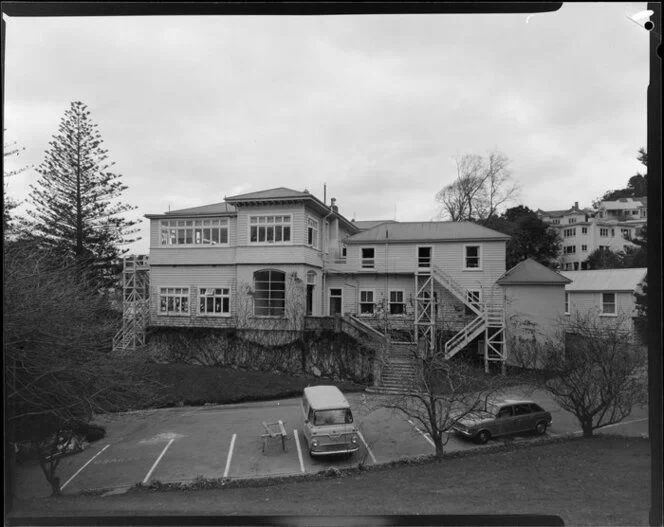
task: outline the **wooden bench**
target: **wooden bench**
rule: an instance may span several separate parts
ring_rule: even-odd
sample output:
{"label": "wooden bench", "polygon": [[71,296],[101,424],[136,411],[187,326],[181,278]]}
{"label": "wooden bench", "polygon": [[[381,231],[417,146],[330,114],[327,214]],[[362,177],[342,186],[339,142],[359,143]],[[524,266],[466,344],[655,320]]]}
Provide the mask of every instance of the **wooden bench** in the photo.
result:
{"label": "wooden bench", "polygon": [[287,433],[283,422],[280,420],[274,423],[270,423],[262,422],[265,432],[265,433],[260,436],[263,440],[263,448],[262,450],[264,454],[269,439],[274,438],[281,438],[282,447],[283,451],[286,451],[286,446],[285,442],[287,438]]}

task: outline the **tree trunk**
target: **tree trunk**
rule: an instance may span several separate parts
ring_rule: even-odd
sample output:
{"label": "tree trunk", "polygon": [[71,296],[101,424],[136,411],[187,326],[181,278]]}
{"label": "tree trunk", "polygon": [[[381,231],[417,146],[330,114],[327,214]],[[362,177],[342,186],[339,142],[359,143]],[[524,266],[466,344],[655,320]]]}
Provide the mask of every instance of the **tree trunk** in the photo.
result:
{"label": "tree trunk", "polygon": [[431,435],[435,445],[435,456],[438,458],[442,458],[444,454],[444,446],[442,438],[442,434],[437,434]]}
{"label": "tree trunk", "polygon": [[583,438],[584,437],[592,437],[593,435],[593,431],[592,420],[590,419],[591,420],[586,420],[582,421]]}

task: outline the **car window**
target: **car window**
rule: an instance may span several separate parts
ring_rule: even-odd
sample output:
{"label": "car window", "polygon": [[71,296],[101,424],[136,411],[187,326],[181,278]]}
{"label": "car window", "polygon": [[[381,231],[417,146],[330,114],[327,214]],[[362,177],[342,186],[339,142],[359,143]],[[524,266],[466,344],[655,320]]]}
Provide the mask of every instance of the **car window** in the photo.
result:
{"label": "car window", "polygon": [[510,417],[513,415],[512,412],[512,406],[505,406],[500,409],[495,417],[500,418]]}
{"label": "car window", "polygon": [[530,405],[528,404],[519,404],[514,406],[514,412],[516,416],[525,415],[531,413]]}
{"label": "car window", "polygon": [[534,403],[531,403],[530,406],[532,411],[535,412],[544,412],[545,410],[543,408],[538,405]]}
{"label": "car window", "polygon": [[337,409],[333,410],[315,411],[315,417],[314,424],[318,426],[329,425],[336,425],[352,423],[353,421],[352,414],[349,409]]}
{"label": "car window", "polygon": [[314,418],[314,412],[312,408],[310,408],[308,414],[308,421],[312,422]]}

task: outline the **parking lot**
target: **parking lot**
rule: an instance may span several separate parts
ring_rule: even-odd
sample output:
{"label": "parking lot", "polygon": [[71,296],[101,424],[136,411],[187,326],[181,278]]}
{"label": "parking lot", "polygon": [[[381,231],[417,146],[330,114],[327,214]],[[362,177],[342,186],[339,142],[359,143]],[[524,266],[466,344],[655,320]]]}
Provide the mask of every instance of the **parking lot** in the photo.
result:
{"label": "parking lot", "polygon": [[[332,467],[343,468],[363,462],[369,465],[430,454],[435,451],[431,438],[403,415],[381,407],[384,396],[359,393],[348,395],[360,431],[361,449],[351,457],[322,457],[313,459],[308,455],[302,434],[302,414],[299,399],[224,406],[184,407],[128,413],[97,420],[107,428],[107,435],[80,453],[62,458],[58,469],[63,494],[99,489],[116,489],[120,492],[136,483],[192,481],[198,477],[239,479],[314,473]],[[555,406],[545,393],[520,393],[516,391],[505,396],[518,397],[525,395],[552,412],[554,421],[547,433],[554,436],[578,432],[578,424],[573,416]],[[17,495],[23,498],[49,496],[50,490],[38,465],[20,466],[17,475]],[[632,435],[647,434],[647,408],[636,409],[624,423],[603,430]],[[284,423],[287,436],[284,450],[279,439],[270,439],[263,452],[263,424],[279,421]],[[483,448],[504,440],[496,439],[483,447],[450,434],[446,447],[447,452]],[[532,441],[533,435],[524,434],[508,440]]]}

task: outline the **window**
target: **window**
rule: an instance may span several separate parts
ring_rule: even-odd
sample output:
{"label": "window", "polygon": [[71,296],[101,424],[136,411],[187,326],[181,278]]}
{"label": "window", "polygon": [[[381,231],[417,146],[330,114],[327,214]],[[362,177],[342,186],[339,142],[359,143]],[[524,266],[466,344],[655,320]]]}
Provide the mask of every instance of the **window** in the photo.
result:
{"label": "window", "polygon": [[160,288],[160,306],[159,315],[189,315],[189,288]]}
{"label": "window", "polygon": [[581,232],[581,233],[585,235],[586,234],[588,234],[588,228],[586,227],[582,227]]}
{"label": "window", "polygon": [[560,224],[560,220],[558,219],[554,219],[550,222],[554,225],[556,225]]}
{"label": "window", "polygon": [[277,216],[251,216],[249,220],[250,228],[249,243],[269,244],[276,243],[287,243],[291,241],[291,215],[279,215]]}
{"label": "window", "polygon": [[400,290],[389,291],[389,307],[391,315],[402,315],[405,313],[404,292]]}
{"label": "window", "polygon": [[569,293],[567,292],[565,292],[564,309],[564,314],[569,314]]}
{"label": "window", "polygon": [[576,223],[577,219],[574,217],[568,219],[568,224],[571,224]]}
{"label": "window", "polygon": [[204,315],[229,316],[230,312],[230,288],[199,288],[199,314]]}
{"label": "window", "polygon": [[576,270],[574,271],[579,270],[579,262],[574,262],[573,265],[573,269]]}
{"label": "window", "polygon": [[567,228],[569,229],[564,229],[563,233],[564,237],[571,237],[576,235],[576,229],[574,228]]}
{"label": "window", "polygon": [[630,213],[633,215],[637,215],[638,213],[638,211],[636,210],[634,210]]}
{"label": "window", "polygon": [[346,258],[347,256],[347,248],[344,244],[341,249],[341,254],[342,258]]}
{"label": "window", "polygon": [[374,290],[360,290],[360,315],[370,315],[374,314],[374,307],[375,309],[374,300]]}
{"label": "window", "polygon": [[526,415],[531,413],[531,409],[530,404],[518,404],[514,406],[514,415],[517,416]]}
{"label": "window", "polygon": [[588,246],[586,245],[582,245],[581,248],[582,252],[587,252],[588,250]]}
{"label": "window", "polygon": [[615,293],[602,293],[602,314],[616,315],[616,304]]}
{"label": "window", "polygon": [[160,245],[211,245],[228,244],[228,218],[221,218],[219,219],[183,220],[162,220],[160,227]]}
{"label": "window", "polygon": [[285,273],[277,270],[264,270],[254,272],[254,312],[255,316],[284,316],[285,310]]}
{"label": "window", "polygon": [[319,222],[311,218],[307,218],[307,245],[317,249],[319,248]]}
{"label": "window", "polygon": [[375,248],[361,248],[361,269],[373,269],[375,266]]}
{"label": "window", "polygon": [[569,246],[565,246],[564,249],[564,254],[575,254],[576,252],[576,247],[575,245],[571,245]]}
{"label": "window", "polygon": [[645,218],[647,215],[647,210],[645,209],[641,209],[641,218]]}
{"label": "window", "polygon": [[544,412],[545,410],[541,407],[538,405],[534,403],[530,403],[530,407],[532,412]]}
{"label": "window", "polygon": [[622,228],[624,229],[621,229],[621,234],[623,237],[624,238],[628,240],[631,240],[631,229],[626,228]]}
{"label": "window", "polygon": [[481,246],[477,245],[464,245],[464,269],[470,269],[481,270]]}
{"label": "window", "polygon": [[[467,290],[466,295],[467,303],[479,307],[479,303],[481,302],[481,290]],[[465,307],[465,315],[476,315],[476,312],[467,305]]]}
{"label": "window", "polygon": [[607,229],[609,228],[600,228],[600,236],[603,237],[608,237],[609,230]]}
{"label": "window", "polygon": [[611,237],[615,237],[615,230],[613,227],[611,230]]}
{"label": "window", "polygon": [[432,247],[417,247],[418,263],[418,268],[431,268],[432,251]]}

